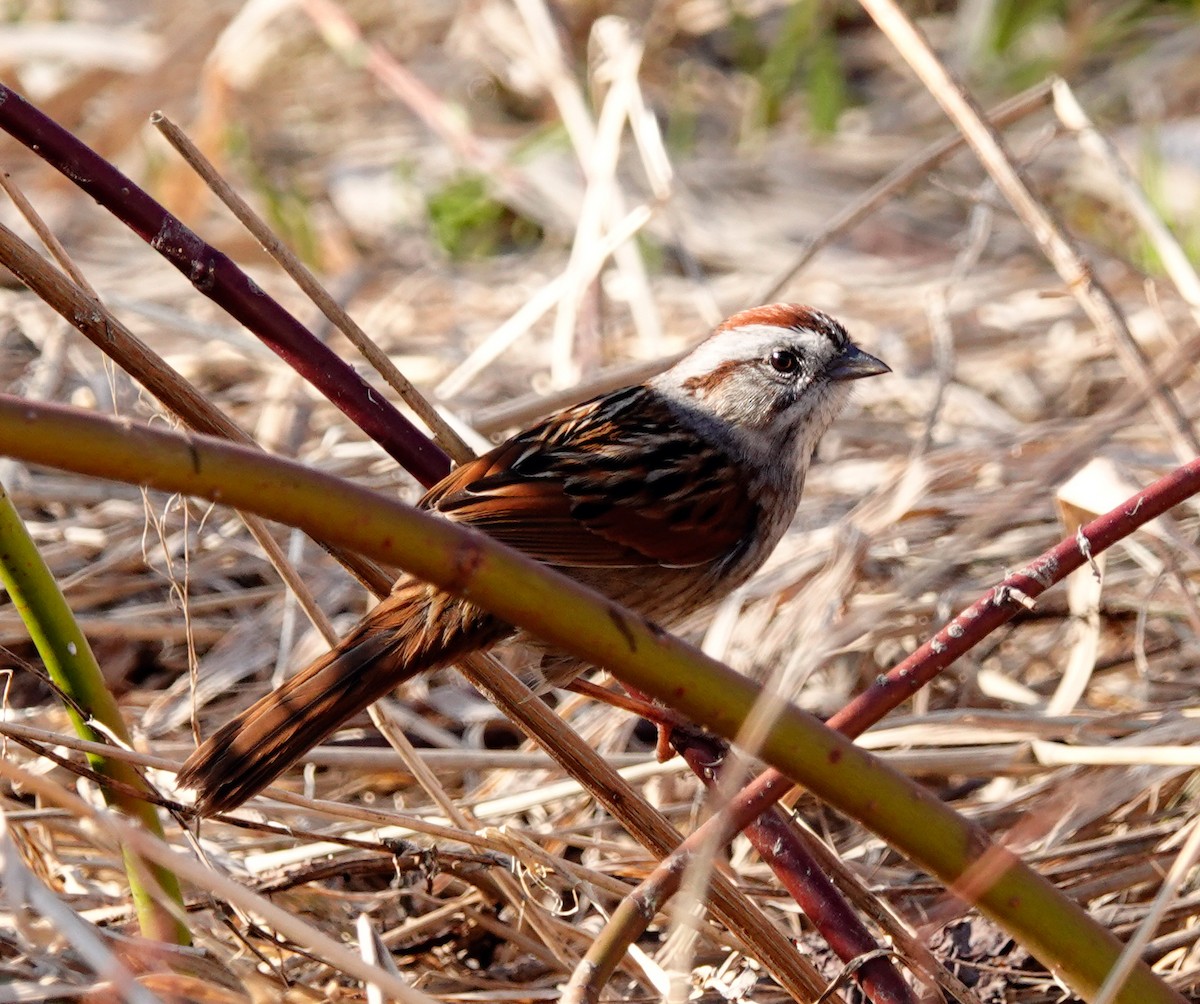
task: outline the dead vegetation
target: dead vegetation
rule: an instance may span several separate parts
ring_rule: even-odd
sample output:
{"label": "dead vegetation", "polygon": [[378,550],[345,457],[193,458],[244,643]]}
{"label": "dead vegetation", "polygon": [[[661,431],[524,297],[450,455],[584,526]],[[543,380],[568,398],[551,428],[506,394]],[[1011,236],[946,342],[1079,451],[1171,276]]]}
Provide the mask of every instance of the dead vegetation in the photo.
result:
{"label": "dead vegetation", "polygon": [[[825,232],[877,182],[954,130],[888,44],[856,8],[827,25],[851,99],[831,135],[814,135],[817,82],[765,102],[788,11],[766,3],[734,18],[723,5],[674,4],[596,22],[593,8],[521,2],[329,5],[315,0],[282,15],[265,3],[82,5],[60,21],[35,4],[6,26],[5,79],[135,178],[319,332],[327,325],[144,122],[154,107],[181,123],[398,365],[477,446],[567,397],[581,397],[691,343],[718,317],[773,295],[829,309],[896,372],[866,385],[824,443],[795,526],[762,574],[696,632],[711,653],[751,675],[787,674],[801,705],[828,716],[1004,575],[1196,453],[1197,377],[1196,210],[1200,21],[1167,4],[1104,43],[1077,24],[1056,29],[1097,56],[1063,61],[1079,100],[1139,172],[1154,210],[1183,240],[1182,265],[1139,223],[1130,182],[1064,125],[1046,99],[1005,131],[1039,201],[1058,212],[1130,326],[1136,353],[1096,326],[968,150],[919,170],[860,222]],[[119,857],[105,828],[19,784],[5,790],[3,976],[25,1000],[132,994],[99,960],[114,958],[163,999],[356,999],[364,982],[330,953],[372,930],[407,980],[436,998],[552,1000],[617,902],[654,864],[650,854],[456,673],[413,684],[386,710],[431,772],[425,777],[363,720],[286,777],[287,801],[259,800],[239,814],[251,825],[206,822],[194,844],[171,822],[171,844],[311,926],[287,930],[254,899],[189,878],[190,924],[202,958],[136,941]],[[1192,501],[1107,553],[1100,585],[1086,568],[977,648],[863,740],[1047,874],[1125,940],[1137,933],[1173,865],[1182,871],[1149,931],[1142,956],[1185,994],[1200,974],[1192,861],[1176,866],[1193,827],[1200,563]],[[322,645],[239,520],[226,510],[3,461],[0,474],[92,642],[164,794],[191,744]],[[0,158],[115,313],[268,448],[411,499],[417,486],[277,359],[23,148],[0,139]],[[801,796],[796,810],[838,853],[861,896],[896,914],[981,1001],[1060,1001],[1063,989],[1009,940],[863,829]],[[157,406],[21,286],[0,289],[0,370],[6,391],[143,419]],[[699,784],[679,761],[653,763],[653,737],[630,715],[562,693],[555,710],[685,834],[707,810]],[[37,658],[12,604],[0,608],[7,682],[5,755],[33,774],[97,803],[93,788],[16,739],[71,758],[67,717],[29,666]],[[734,937],[707,921],[681,974],[704,999],[787,999]],[[727,853],[728,876],[832,980],[841,968],[742,838]],[[365,608],[364,590],[311,542],[280,529],[276,535],[327,613],[348,621]],[[638,1000],[662,992],[675,957],[663,915],[626,959],[605,998]],[[961,66],[989,104],[1016,92],[1017,71],[1044,53],[1019,49]],[[948,10],[922,24],[939,46],[971,37],[965,13]],[[81,934],[91,922],[109,932],[94,956]],[[775,291],[816,237],[824,246]],[[20,890],[53,891],[60,914]],[[638,230],[614,255],[605,241]]]}

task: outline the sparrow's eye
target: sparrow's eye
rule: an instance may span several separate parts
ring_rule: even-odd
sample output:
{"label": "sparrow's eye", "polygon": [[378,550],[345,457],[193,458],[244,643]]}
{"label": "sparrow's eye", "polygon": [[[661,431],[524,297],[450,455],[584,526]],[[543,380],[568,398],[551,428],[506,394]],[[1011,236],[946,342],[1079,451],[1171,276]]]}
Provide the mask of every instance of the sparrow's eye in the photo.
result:
{"label": "sparrow's eye", "polygon": [[774,371],[782,375],[790,375],[796,373],[801,367],[801,361],[799,355],[793,350],[782,348],[775,348],[768,358],[768,362]]}

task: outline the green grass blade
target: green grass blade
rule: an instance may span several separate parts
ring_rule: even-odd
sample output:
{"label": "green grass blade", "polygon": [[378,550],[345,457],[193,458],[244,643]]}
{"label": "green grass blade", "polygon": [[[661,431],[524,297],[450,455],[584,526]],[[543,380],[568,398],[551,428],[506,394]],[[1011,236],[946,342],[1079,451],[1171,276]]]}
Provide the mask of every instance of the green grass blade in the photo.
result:
{"label": "green grass blade", "polygon": [[[125,742],[130,738],[117,704],[107,688],[91,648],[7,492],[0,485],[0,578],[25,624],[53,682],[87,714]],[[181,920],[183,900],[175,874],[123,851],[130,890],[143,935],[182,946],[190,943],[190,933]],[[120,790],[103,789],[105,800],[160,838],[164,833],[154,805]],[[147,790],[144,781],[132,767],[123,761],[88,755],[93,770],[134,790]],[[95,741],[104,740],[69,704],[67,710],[79,737]],[[175,908],[161,901],[164,894]]]}

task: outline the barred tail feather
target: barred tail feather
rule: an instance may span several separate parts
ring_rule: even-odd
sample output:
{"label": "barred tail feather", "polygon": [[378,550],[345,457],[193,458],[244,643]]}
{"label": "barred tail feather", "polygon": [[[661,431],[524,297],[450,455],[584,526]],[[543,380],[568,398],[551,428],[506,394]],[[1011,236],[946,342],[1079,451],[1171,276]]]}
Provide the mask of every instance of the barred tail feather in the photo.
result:
{"label": "barred tail feather", "polygon": [[196,807],[203,816],[232,809],[267,786],[272,780],[347,721],[398,685],[421,672],[447,666],[469,652],[489,647],[512,632],[513,628],[480,609],[417,581],[401,584],[354,628],[336,647],[229,722],[192,753],[178,775],[179,784],[197,790]]}

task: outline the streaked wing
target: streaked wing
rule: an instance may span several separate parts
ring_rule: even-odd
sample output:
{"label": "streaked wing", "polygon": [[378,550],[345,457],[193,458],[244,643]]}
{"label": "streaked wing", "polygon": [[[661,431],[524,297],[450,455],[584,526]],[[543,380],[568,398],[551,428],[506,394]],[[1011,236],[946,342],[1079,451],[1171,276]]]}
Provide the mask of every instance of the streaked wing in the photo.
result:
{"label": "streaked wing", "polygon": [[751,535],[759,513],[742,479],[736,478],[728,457],[697,438],[681,434],[679,422],[657,394],[642,386],[604,396],[558,414],[452,473],[427,494],[420,504],[477,528],[545,562],[564,566],[699,565],[726,556]]}

